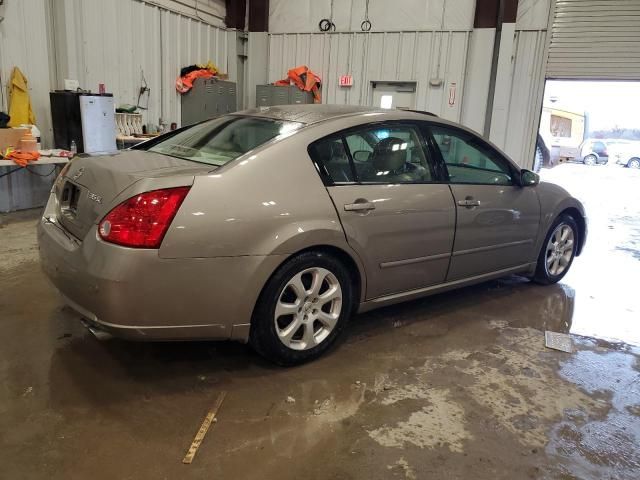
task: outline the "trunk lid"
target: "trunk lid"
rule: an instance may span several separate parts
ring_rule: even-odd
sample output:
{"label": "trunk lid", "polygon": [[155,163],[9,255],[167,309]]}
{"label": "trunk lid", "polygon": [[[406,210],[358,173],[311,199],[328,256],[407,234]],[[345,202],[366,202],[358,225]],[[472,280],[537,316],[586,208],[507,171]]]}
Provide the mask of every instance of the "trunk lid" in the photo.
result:
{"label": "trunk lid", "polygon": [[141,150],[127,150],[116,154],[76,157],[72,162],[64,177],[56,181],[54,188],[58,202],[57,215],[60,222],[69,232],[79,239],[83,239],[92,226],[112,209],[114,199],[140,181],[147,179],[167,179],[167,177],[181,177],[185,179],[214,170],[213,166]]}

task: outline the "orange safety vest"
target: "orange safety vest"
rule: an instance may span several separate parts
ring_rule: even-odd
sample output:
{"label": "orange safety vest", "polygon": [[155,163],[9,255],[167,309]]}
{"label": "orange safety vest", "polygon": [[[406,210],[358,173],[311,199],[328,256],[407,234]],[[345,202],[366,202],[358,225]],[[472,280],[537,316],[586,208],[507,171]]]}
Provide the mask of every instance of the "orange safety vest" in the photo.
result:
{"label": "orange safety vest", "polygon": [[210,78],[215,76],[211,71],[204,69],[193,71],[182,77],[178,77],[176,80],[176,89],[179,93],[183,94],[189,91],[193,87],[193,83],[196,78]]}
{"label": "orange safety vest", "polygon": [[321,93],[320,95],[321,78],[306,66],[299,66],[287,71],[287,78],[274,82],[274,85],[287,86],[292,83],[300,89],[304,91],[308,91],[312,92],[314,99],[314,103],[321,103]]}

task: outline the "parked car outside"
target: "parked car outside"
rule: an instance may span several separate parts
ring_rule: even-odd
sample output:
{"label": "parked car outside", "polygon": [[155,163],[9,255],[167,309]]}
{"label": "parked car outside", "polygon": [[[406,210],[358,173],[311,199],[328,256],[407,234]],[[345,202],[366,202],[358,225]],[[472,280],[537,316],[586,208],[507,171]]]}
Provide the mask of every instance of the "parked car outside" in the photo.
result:
{"label": "parked car outside", "polygon": [[640,168],[640,142],[636,141],[630,141],[623,140],[619,141],[614,141],[608,143],[609,153],[611,158],[615,159],[616,164],[622,165],[627,167],[636,169]]}
{"label": "parked car outside", "polygon": [[125,338],[143,340],[237,340],[250,343],[260,354],[284,366],[304,362],[321,355],[337,340],[352,314],[508,275],[522,274],[543,285],[561,280],[586,242],[586,223],[583,205],[557,185],[540,182],[537,174],[520,168],[495,146],[464,127],[424,113],[322,105],[293,105],[257,109],[231,114],[172,132],[117,154],[76,157],[58,177],[38,227],[41,267],[69,304],[89,325]]}
{"label": "parked car outside", "polygon": [[604,164],[608,163],[609,155],[606,142],[604,140],[596,139],[586,139],[580,147],[580,155],[579,159],[586,165],[591,165]]}

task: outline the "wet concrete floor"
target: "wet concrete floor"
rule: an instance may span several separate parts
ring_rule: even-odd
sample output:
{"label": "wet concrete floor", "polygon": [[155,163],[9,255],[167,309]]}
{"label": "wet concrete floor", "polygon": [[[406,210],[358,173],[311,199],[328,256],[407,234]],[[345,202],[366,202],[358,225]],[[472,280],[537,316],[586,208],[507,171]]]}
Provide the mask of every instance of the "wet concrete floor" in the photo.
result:
{"label": "wet concrete floor", "polygon": [[[562,284],[542,288],[516,276],[354,317],[343,340],[329,355],[309,365],[291,369],[273,367],[239,343],[130,343],[116,340],[98,341],[80,325],[39,271],[32,212],[1,217],[0,238],[0,478],[15,479],[165,479],[217,478],[252,479],[396,479],[522,479],[526,478],[635,479],[640,478],[640,367],[639,300],[633,280],[640,278],[640,207],[618,202],[620,194],[636,197],[640,176],[626,169],[569,165],[544,174],[573,185],[577,195],[586,195],[591,217],[589,247]],[[180,463],[207,410],[222,390],[229,392],[218,416],[191,466]],[[574,353],[565,353],[544,348],[544,331],[573,332]],[[606,174],[614,179],[616,194],[592,188]]]}

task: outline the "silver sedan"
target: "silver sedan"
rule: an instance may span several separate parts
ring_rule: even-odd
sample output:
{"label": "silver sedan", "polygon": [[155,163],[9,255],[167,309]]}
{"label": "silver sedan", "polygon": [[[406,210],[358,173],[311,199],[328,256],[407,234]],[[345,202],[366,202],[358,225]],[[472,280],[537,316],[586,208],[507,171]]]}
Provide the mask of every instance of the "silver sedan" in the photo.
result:
{"label": "silver sedan", "polygon": [[57,179],[38,228],[42,267],[67,302],[89,324],[118,336],[140,340],[231,339],[250,343],[258,352],[280,364],[297,364],[319,356],[333,344],[352,314],[511,274],[522,274],[541,284],[558,282],[586,243],[586,221],[583,206],[560,187],[541,182],[535,173],[521,169],[496,147],[466,128],[425,113],[322,105],[302,105],[265,108],[228,115],[172,132],[115,155],[81,156],[73,160]]}

